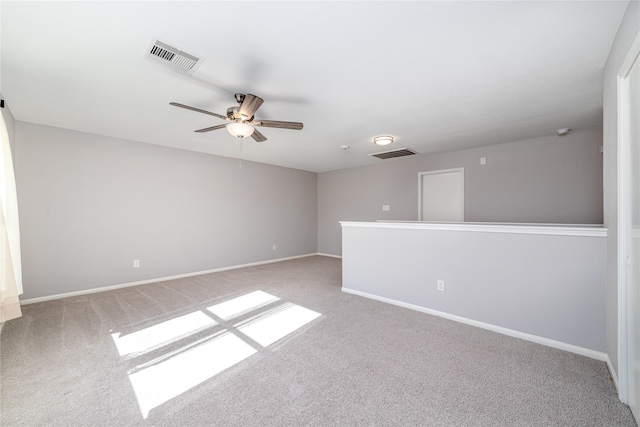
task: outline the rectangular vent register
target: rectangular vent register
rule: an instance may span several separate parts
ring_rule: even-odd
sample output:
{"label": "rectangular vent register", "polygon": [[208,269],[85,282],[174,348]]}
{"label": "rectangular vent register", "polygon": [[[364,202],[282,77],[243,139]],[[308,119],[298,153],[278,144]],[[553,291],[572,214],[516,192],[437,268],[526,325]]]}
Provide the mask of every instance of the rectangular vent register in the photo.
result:
{"label": "rectangular vent register", "polygon": [[387,159],[400,157],[409,156],[417,154],[418,153],[408,148],[397,149],[378,153],[368,154],[371,156],[381,159]]}
{"label": "rectangular vent register", "polygon": [[200,65],[205,59],[190,53],[186,52],[176,47],[170,45],[159,40],[154,40],[152,43],[145,56],[150,60],[186,74],[192,74]]}

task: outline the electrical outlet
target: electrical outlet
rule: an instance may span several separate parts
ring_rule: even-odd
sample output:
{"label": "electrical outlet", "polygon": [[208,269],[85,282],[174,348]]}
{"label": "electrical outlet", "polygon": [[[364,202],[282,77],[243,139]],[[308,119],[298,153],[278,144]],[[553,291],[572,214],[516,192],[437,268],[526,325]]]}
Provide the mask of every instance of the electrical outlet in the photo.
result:
{"label": "electrical outlet", "polygon": [[390,205],[382,205],[382,210],[385,211],[390,211]]}
{"label": "electrical outlet", "polygon": [[139,268],[140,266],[140,260],[133,260],[133,268]]}
{"label": "electrical outlet", "polygon": [[275,243],[274,242],[272,249],[273,247],[273,251],[276,251],[277,248]]}
{"label": "electrical outlet", "polygon": [[437,290],[443,292],[445,291],[445,284],[444,280],[437,280]]}

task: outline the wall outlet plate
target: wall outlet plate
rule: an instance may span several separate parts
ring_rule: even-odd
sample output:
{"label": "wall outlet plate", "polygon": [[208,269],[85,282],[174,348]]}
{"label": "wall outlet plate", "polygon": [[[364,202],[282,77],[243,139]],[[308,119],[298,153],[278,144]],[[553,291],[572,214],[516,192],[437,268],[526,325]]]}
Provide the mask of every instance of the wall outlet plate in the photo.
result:
{"label": "wall outlet plate", "polygon": [[445,284],[444,280],[437,280],[437,290],[443,292],[445,291]]}

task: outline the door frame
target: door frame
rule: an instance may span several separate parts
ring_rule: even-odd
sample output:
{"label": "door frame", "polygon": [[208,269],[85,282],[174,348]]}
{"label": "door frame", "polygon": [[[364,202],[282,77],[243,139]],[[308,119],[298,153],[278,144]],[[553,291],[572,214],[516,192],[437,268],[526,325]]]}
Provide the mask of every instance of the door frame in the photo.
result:
{"label": "door frame", "polygon": [[461,180],[460,194],[461,198],[460,202],[461,210],[461,222],[465,222],[464,193],[464,167],[457,168],[453,168],[421,172],[418,173],[418,192],[419,190],[418,199],[418,220],[423,222],[423,214],[422,210],[423,204],[423,176],[428,175],[450,173],[455,172],[459,172]]}
{"label": "door frame", "polygon": [[618,389],[620,400],[624,403],[629,404],[629,386],[628,351],[629,347],[628,336],[628,323],[630,319],[628,312],[628,294],[627,277],[628,263],[630,259],[632,231],[630,222],[632,185],[630,157],[631,153],[629,97],[630,98],[628,77],[636,61],[640,61],[640,33],[631,46],[617,76],[618,138],[617,173],[617,218],[618,222],[617,245],[618,258],[617,260],[618,298]]}

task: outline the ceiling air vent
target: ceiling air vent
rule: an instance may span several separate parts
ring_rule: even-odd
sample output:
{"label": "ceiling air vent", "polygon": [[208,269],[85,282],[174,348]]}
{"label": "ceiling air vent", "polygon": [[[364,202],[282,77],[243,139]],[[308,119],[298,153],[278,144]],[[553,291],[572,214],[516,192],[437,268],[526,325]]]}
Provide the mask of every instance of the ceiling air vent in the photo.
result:
{"label": "ceiling air vent", "polygon": [[175,70],[191,75],[204,60],[204,58],[200,58],[194,55],[167,44],[158,40],[154,40],[146,54],[147,58],[159,63],[163,64]]}
{"label": "ceiling air vent", "polygon": [[378,153],[370,154],[368,155],[381,159],[385,159],[409,156],[417,154],[416,152],[408,148],[397,149]]}

